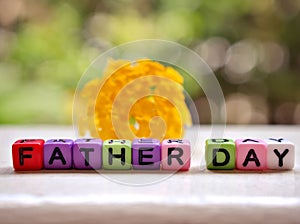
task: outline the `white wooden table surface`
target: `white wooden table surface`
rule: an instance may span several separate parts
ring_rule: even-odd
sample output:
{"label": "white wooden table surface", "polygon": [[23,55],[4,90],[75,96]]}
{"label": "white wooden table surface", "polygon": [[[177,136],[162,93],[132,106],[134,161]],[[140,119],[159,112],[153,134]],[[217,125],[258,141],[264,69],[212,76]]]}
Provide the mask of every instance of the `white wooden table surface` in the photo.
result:
{"label": "white wooden table surface", "polygon": [[[0,223],[112,223],[263,223],[300,223],[300,154],[298,149],[300,145],[300,126],[228,126],[225,131],[224,136],[228,138],[255,137],[259,138],[276,137],[284,137],[294,142],[296,146],[296,165],[294,170],[281,172],[241,172],[233,171],[213,172],[200,168],[205,139],[210,137],[210,126],[200,126],[200,141],[193,156],[192,167],[190,171],[172,175],[159,171],[153,172],[136,172],[132,173],[112,172],[80,171],[45,171],[25,173],[15,173],[12,167],[11,146],[16,139],[25,138],[42,138],[46,139],[67,137],[76,139],[72,127],[52,126],[0,126]],[[186,135],[192,139],[198,128],[194,128]]]}

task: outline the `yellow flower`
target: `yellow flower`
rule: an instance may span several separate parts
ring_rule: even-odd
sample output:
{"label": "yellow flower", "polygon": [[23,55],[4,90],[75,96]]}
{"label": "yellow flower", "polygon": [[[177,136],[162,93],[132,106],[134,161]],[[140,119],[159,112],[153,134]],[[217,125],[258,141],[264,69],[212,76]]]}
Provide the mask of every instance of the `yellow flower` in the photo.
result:
{"label": "yellow flower", "polygon": [[87,83],[80,92],[81,106],[79,113],[78,124],[80,135],[85,135],[88,130],[92,137],[98,137],[102,139],[112,139],[116,138],[129,139],[144,137],[156,138],[161,140],[167,138],[181,138],[184,133],[184,125],[191,125],[191,119],[188,108],[185,103],[185,98],[183,92],[183,77],[173,68],[148,59],[142,59],[134,62],[123,60],[109,60],[102,78],[95,79]]}

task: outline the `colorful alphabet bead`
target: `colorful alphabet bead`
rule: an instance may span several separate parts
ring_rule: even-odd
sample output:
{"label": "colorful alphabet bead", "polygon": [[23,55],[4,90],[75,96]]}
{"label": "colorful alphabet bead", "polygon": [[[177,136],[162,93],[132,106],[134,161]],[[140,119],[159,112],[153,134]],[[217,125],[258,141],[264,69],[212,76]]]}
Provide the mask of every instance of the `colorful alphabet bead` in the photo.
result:
{"label": "colorful alphabet bead", "polygon": [[268,146],[267,149],[267,159],[268,169],[293,169],[294,166],[295,148],[294,144],[291,142],[282,138],[270,138],[265,140]]}
{"label": "colorful alphabet bead", "polygon": [[73,144],[73,140],[67,139],[50,139],[45,142],[44,147],[44,168],[47,169],[71,169],[72,167],[73,161],[72,150]]}
{"label": "colorful alphabet bead", "polygon": [[102,140],[98,139],[78,139],[74,141],[73,150],[73,165],[75,169],[100,169],[102,165]]}
{"label": "colorful alphabet bead", "polygon": [[244,170],[263,170],[267,169],[267,145],[263,140],[255,139],[238,139],[235,141],[236,147],[236,165],[237,169]]}
{"label": "colorful alphabet bead", "polygon": [[12,150],[13,164],[15,170],[17,171],[26,170],[30,171],[31,170],[39,170],[43,169],[43,158],[44,140],[40,139],[24,139],[16,141],[12,146]]}
{"label": "colorful alphabet bead", "polygon": [[144,169],[148,170],[155,169],[160,169],[160,163],[161,151],[160,144],[159,140],[150,138],[143,138],[139,139],[134,139],[132,143],[132,165],[133,169],[140,169],[144,170]]}
{"label": "colorful alphabet bead", "polygon": [[161,157],[162,161],[161,162],[163,171],[164,170],[177,170],[184,171],[189,170],[190,166],[190,162],[191,152],[190,142],[188,140],[174,139],[167,139],[169,140],[164,140],[161,145]]}
{"label": "colorful alphabet bead", "polygon": [[230,169],[235,169],[236,153],[235,144],[233,140],[231,139],[208,139],[206,140],[206,144],[205,151],[206,149],[205,157],[208,170],[209,169],[219,169],[223,170]]}
{"label": "colorful alphabet bead", "polygon": [[103,142],[102,156],[103,158],[103,168],[106,169],[111,169],[116,170],[114,169],[121,170],[126,170],[131,169],[131,141],[127,140],[107,140]]}

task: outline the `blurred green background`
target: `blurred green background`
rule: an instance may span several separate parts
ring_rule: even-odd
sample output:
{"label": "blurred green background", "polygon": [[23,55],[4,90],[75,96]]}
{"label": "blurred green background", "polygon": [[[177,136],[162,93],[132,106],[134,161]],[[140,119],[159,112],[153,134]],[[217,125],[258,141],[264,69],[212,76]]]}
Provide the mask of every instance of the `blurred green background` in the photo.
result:
{"label": "blurred green background", "polygon": [[[218,1],[202,0],[145,0],[117,1],[83,0],[0,0],[0,124],[30,124],[34,123],[67,124],[72,123],[72,110],[73,96],[78,80],[95,57],[114,46],[130,41],[147,38],[157,38],[175,41],[184,45],[199,53],[215,72],[225,95],[226,105],[220,105],[227,108],[227,122],[237,124],[300,124],[300,0],[265,0],[261,1],[245,0],[222,0]],[[206,97],[200,93],[192,95],[199,110],[200,123],[210,123],[210,113]]]}

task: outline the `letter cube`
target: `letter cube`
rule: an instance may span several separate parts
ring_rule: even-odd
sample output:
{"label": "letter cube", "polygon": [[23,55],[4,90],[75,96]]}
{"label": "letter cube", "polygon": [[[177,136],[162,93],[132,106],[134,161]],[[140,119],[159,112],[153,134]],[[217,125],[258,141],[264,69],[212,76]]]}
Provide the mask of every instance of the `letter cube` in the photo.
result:
{"label": "letter cube", "polygon": [[69,139],[50,139],[45,142],[44,147],[44,168],[47,169],[71,169],[73,164],[72,165],[73,160],[72,155],[73,140]]}
{"label": "letter cube", "polygon": [[131,141],[127,140],[107,140],[103,142],[102,156],[103,160],[103,168],[106,169],[126,170],[131,169],[131,158],[132,154],[131,145]]}
{"label": "letter cube", "polygon": [[267,159],[268,169],[293,169],[295,161],[295,147],[293,143],[285,139],[281,138],[270,138],[266,140],[265,140],[268,146],[267,153]]}
{"label": "letter cube", "polygon": [[267,144],[263,140],[255,139],[238,139],[235,141],[236,147],[236,165],[237,169],[244,170],[262,170],[267,169]]}
{"label": "letter cube", "polygon": [[43,169],[43,152],[44,140],[42,139],[24,139],[22,140],[17,140],[12,146],[12,151],[13,165],[15,170],[18,171],[22,171],[39,170]]}
{"label": "letter cube", "polygon": [[188,140],[182,139],[184,140],[178,139],[167,139],[162,141],[161,148],[161,161],[162,169],[165,170],[171,170],[184,171],[189,170],[190,166],[191,150],[190,142]]}
{"label": "letter cube", "polygon": [[98,139],[78,139],[74,141],[73,150],[73,165],[75,169],[100,169],[102,165],[102,140]]}
{"label": "letter cube", "polygon": [[132,143],[132,167],[135,169],[144,169],[148,170],[153,169],[160,169],[160,159],[161,155],[160,144],[159,140],[155,139],[147,138],[142,138],[140,139],[134,139]]}
{"label": "letter cube", "polygon": [[231,139],[207,139],[206,141],[205,154],[207,169],[213,170],[217,170],[219,169],[224,170],[233,169],[235,168],[236,154],[235,144],[233,140]]}

